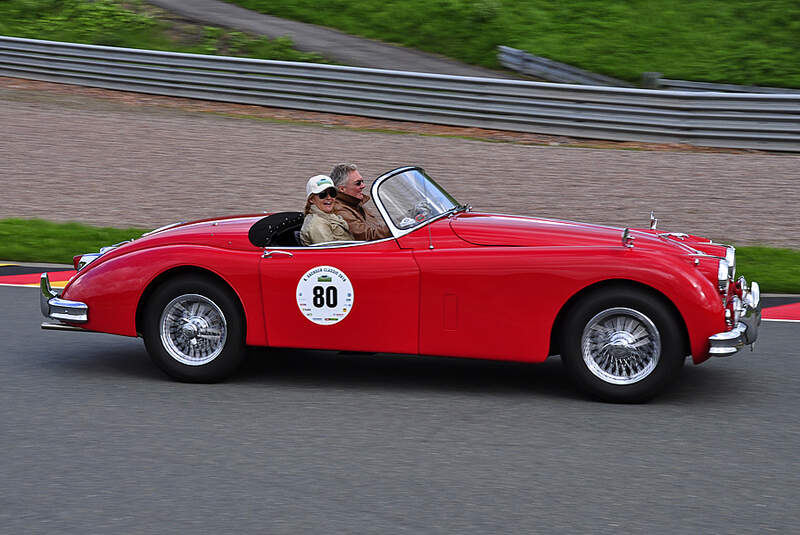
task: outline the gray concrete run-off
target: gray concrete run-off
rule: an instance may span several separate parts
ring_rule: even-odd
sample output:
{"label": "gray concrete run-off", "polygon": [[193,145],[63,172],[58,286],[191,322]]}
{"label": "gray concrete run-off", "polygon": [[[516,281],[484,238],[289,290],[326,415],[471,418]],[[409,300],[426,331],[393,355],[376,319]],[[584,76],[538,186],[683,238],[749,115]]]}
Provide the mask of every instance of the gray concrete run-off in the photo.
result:
{"label": "gray concrete run-off", "polygon": [[316,52],[345,65],[374,68],[478,77],[513,78],[510,74],[468,65],[444,57],[354,36],[326,27],[283,19],[263,14],[224,2],[213,0],[147,0],[147,2],[191,20],[226,27],[273,38],[287,36],[292,39],[297,49],[310,52]]}

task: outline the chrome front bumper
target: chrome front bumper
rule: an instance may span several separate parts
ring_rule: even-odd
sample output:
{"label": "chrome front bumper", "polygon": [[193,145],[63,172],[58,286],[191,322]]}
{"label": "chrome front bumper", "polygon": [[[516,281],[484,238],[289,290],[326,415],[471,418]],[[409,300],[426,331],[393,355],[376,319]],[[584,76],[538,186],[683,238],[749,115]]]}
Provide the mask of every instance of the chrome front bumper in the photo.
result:
{"label": "chrome front bumper", "polygon": [[[49,280],[48,273],[42,273],[40,280],[40,305],[42,313],[47,319],[52,319],[71,324],[86,323],[88,320],[88,307],[85,303],[61,299],[59,293],[53,290]],[[41,328],[48,329],[53,329],[68,330],[72,326],[61,323],[52,324],[43,323]]]}
{"label": "chrome front bumper", "polygon": [[750,288],[743,287],[742,298],[735,301],[734,305],[738,317],[738,321],[732,330],[715,334],[709,338],[710,346],[709,352],[711,356],[729,356],[734,354],[746,345],[751,345],[756,341],[761,320],[760,288],[757,282],[752,282]]}

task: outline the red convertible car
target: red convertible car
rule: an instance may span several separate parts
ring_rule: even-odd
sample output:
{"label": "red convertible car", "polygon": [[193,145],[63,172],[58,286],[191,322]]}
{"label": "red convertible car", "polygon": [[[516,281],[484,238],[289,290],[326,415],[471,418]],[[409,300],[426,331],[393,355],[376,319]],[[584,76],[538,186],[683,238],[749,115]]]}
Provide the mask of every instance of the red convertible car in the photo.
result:
{"label": "red convertible car", "polygon": [[689,355],[696,365],[713,356],[728,356],[756,340],[761,315],[758,284],[735,278],[735,248],[690,235],[657,230],[652,214],[650,229],[624,229],[565,221],[473,212],[469,206],[459,204],[419,167],[403,167],[378,177],[370,192],[393,237],[376,241],[332,242],[303,247],[297,238],[303,214],[291,212],[181,223],[149,232],[140,238],[75,258],[77,272],[59,296],[51,287],[46,273],[41,276],[41,304],[45,329],[82,330],[142,337],[153,361],[170,376],[181,381],[208,382],[223,380],[240,365],[246,345],[444,356],[536,362],[558,354],[580,388],[603,400],[633,402],[649,399],[671,382]]}

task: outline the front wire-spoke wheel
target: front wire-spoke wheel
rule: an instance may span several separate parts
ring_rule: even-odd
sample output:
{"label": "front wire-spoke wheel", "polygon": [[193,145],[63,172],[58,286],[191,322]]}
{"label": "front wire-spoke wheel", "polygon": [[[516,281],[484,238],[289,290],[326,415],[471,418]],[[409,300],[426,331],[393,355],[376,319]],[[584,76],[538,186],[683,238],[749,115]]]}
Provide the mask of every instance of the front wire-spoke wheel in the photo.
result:
{"label": "front wire-spoke wheel", "polygon": [[664,298],[644,289],[619,286],[611,286],[591,293],[576,302],[569,310],[559,335],[562,361],[579,387],[598,399],[614,402],[641,402],[649,400],[663,390],[675,377],[683,364],[686,351],[685,333],[676,315]]}
{"label": "front wire-spoke wheel", "polygon": [[155,289],[145,305],[143,337],[150,357],[162,370],[175,379],[187,382],[216,382],[225,379],[239,366],[244,356],[244,320],[238,300],[229,288],[211,279],[193,274],[170,279]]}
{"label": "front wire-spoke wheel", "polygon": [[623,307],[617,307],[601,311],[589,321],[584,329],[581,340],[582,357],[591,373],[602,380],[612,384],[624,385],[636,383],[649,375],[658,364],[661,351],[661,336],[654,323],[645,315],[639,311]]}

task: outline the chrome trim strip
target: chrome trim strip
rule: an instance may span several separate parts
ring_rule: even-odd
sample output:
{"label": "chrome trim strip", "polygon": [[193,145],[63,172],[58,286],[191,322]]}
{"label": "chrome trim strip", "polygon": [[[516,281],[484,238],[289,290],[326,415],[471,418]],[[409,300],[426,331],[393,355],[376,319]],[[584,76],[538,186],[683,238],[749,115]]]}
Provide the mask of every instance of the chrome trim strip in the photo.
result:
{"label": "chrome trim strip", "polygon": [[737,347],[713,347],[709,350],[709,354],[712,356],[724,357],[725,356],[730,356],[738,352],[741,348],[741,346]]}
{"label": "chrome trim strip", "polygon": [[102,252],[97,253],[89,253],[81,255],[81,256],[76,267],[76,271],[80,271],[87,265],[94,261],[98,258],[102,256]]}
{"label": "chrome trim strip", "polygon": [[664,233],[658,233],[657,236],[665,239],[671,237],[677,238],[681,240],[685,240],[684,239],[689,237],[689,235],[685,233],[679,232],[666,232]]}
{"label": "chrome trim strip", "polygon": [[713,240],[709,240],[705,242],[697,242],[695,243],[702,244],[715,245],[727,247],[731,245],[729,244],[722,243],[718,242],[714,242]]}
{"label": "chrome trim strip", "polygon": [[120,242],[113,244],[109,246],[101,247],[99,251],[100,255],[104,254],[125,244],[130,243],[134,240],[132,239],[128,239],[130,240],[124,240]]}
{"label": "chrome trim strip", "polygon": [[712,258],[720,260],[725,260],[725,257],[710,254],[702,252],[698,252],[696,253],[689,253],[688,256],[693,257],[699,257]]}
{"label": "chrome trim strip", "polygon": [[49,279],[49,275],[47,272],[43,272],[40,277],[40,288],[43,295],[49,298],[58,296],[60,294],[53,290],[50,283]]}
{"label": "chrome trim strip", "polygon": [[630,232],[630,228],[625,228],[622,233],[621,240],[624,247],[629,248],[633,248],[634,244],[635,236],[632,236]]}
{"label": "chrome trim strip", "polygon": [[734,280],[736,272],[736,250],[734,246],[728,245],[726,248],[726,253],[725,258],[728,263],[729,267],[729,271],[728,276],[730,280]]}
{"label": "chrome trim strip", "polygon": [[[308,247],[316,248],[334,245],[335,246],[338,245],[339,246],[356,245],[365,243],[368,240],[344,240],[338,241],[334,240],[334,241],[323,242],[310,244]],[[273,252],[279,252],[278,250]]]}
{"label": "chrome trim strip", "polygon": [[281,250],[265,250],[262,255],[261,258],[272,258],[272,255],[282,255],[287,256],[291,258],[294,255],[290,252]]}
{"label": "chrome trim strip", "polygon": [[715,334],[710,337],[710,340],[717,342],[729,342],[729,341],[742,339],[746,326],[743,322],[739,322],[732,330]]}
{"label": "chrome trim strip", "polygon": [[739,322],[731,331],[723,332],[712,335],[709,339],[711,346],[708,353],[713,356],[729,356],[734,354],[740,350],[744,345],[745,332],[748,328],[743,322]]}
{"label": "chrome trim strip", "polygon": [[49,307],[48,300],[59,295],[51,287],[48,274],[49,273],[45,272],[40,275],[40,308],[42,313],[45,317],[49,317]]}
{"label": "chrome trim strip", "polygon": [[61,299],[59,294],[53,290],[50,284],[48,272],[44,272],[40,278],[40,308],[43,315],[47,318],[66,321],[73,323],[84,323],[88,321],[88,305],[81,302]]}
{"label": "chrome trim strip", "polygon": [[[394,225],[386,210],[377,194],[378,188],[381,183],[399,174],[412,170],[418,170],[424,174],[424,169],[417,166],[405,166],[387,172],[375,179],[370,189],[370,195],[373,202],[378,209],[385,223],[392,233],[393,237],[397,239],[452,214],[453,210],[445,212],[423,222],[423,223],[407,229],[400,229]],[[446,194],[446,190],[440,187]],[[472,206],[469,206],[470,211]]]}
{"label": "chrome trim strip", "polygon": [[88,306],[84,303],[76,301],[65,300],[58,297],[53,297],[48,301],[49,311],[48,317],[59,320],[68,321],[74,323],[84,323],[88,321]]}
{"label": "chrome trim strip", "polygon": [[396,239],[408,234],[417,228],[405,229],[400,229],[394,225],[385,208],[377,195],[378,188],[383,182],[396,175],[417,168],[414,166],[401,167],[387,172],[375,179],[370,189],[370,197],[380,213],[385,223],[390,230],[394,238]]}
{"label": "chrome trim strip", "polygon": [[144,233],[140,236],[144,237],[149,236],[162,231],[181,225],[186,224],[185,220],[180,222],[178,222],[165,225]]}
{"label": "chrome trim strip", "polygon": [[708,353],[712,356],[730,356],[739,351],[743,346],[753,344],[757,340],[759,327],[761,322],[761,313],[760,290],[758,283],[754,281],[751,285],[750,291],[743,290],[742,298],[738,303],[740,307],[738,311],[739,320],[732,330],[715,334],[709,337],[710,348]]}
{"label": "chrome trim strip", "polygon": [[306,246],[286,246],[266,247],[264,251],[272,249],[284,251],[286,250],[297,251],[323,249],[356,247],[396,239],[392,236],[378,240],[352,241],[346,241],[324,242],[323,243]]}
{"label": "chrome trim strip", "polygon": [[41,322],[41,329],[46,330],[69,331],[92,332],[77,326],[60,323]]}

